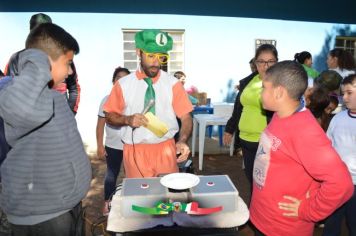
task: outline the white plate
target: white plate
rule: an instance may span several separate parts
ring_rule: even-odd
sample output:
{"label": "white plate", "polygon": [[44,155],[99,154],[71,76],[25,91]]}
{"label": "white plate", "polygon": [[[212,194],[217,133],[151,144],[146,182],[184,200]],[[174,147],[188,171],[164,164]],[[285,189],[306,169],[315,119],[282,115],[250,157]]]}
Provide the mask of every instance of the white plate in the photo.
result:
{"label": "white plate", "polygon": [[196,175],[188,173],[174,173],[166,175],[165,176],[161,178],[160,183],[165,187],[177,190],[181,190],[190,188],[196,186],[200,181],[199,177]]}

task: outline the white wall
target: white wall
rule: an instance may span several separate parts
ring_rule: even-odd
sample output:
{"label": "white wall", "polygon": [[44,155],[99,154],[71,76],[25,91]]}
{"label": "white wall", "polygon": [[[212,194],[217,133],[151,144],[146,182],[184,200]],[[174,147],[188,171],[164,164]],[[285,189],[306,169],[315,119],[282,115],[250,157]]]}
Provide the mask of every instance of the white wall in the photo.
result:
{"label": "white wall", "polygon": [[[123,64],[122,28],[146,28],[185,29],[185,71],[187,75],[187,85],[196,85],[200,91],[206,91],[213,102],[218,102],[222,100],[221,90],[226,90],[227,81],[232,78],[235,83],[250,73],[248,62],[254,55],[254,39],[276,39],[280,60],[293,59],[295,52],[306,50],[314,54],[319,53],[327,32],[332,28],[331,24],[283,21],[273,20],[233,18],[221,17],[210,17],[158,15],[108,14],[58,13],[48,13],[54,22],[70,32],[79,42],[81,51],[74,59],[78,71],[80,84],[82,89],[81,100],[77,116],[78,126],[84,141],[95,146],[95,130],[98,106],[101,100],[111,90],[111,78],[114,68]],[[0,67],[4,68],[11,54],[23,48],[29,29],[28,21],[33,13],[0,13],[0,28],[2,32],[0,39],[1,50],[0,57]]]}

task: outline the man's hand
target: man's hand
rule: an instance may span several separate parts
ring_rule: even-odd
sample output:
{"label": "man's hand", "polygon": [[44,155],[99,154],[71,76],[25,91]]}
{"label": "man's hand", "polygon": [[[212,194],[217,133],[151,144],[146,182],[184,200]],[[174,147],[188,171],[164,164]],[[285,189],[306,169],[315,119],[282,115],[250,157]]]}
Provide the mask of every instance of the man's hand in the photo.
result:
{"label": "man's hand", "polygon": [[190,150],[188,144],[187,146],[187,141],[192,131],[192,118],[190,114],[191,113],[188,113],[180,117],[181,123],[181,128],[179,134],[179,140],[176,144],[176,150],[177,156],[178,154],[177,161],[178,163],[183,162],[187,159],[190,153]]}
{"label": "man's hand", "polygon": [[146,126],[148,124],[148,120],[144,115],[139,113],[136,113],[132,115],[127,117],[127,121],[128,125],[132,127],[132,128],[136,128],[142,126]]}
{"label": "man's hand", "polygon": [[230,146],[230,145],[232,141],[232,137],[233,135],[229,133],[225,132],[224,131],[223,140],[223,144],[226,146]]}
{"label": "man's hand", "polygon": [[278,203],[279,209],[281,209],[286,211],[288,212],[283,213],[284,216],[293,217],[298,217],[298,212],[301,201],[301,200],[298,199],[290,196],[285,195],[287,196],[282,196],[286,199],[291,200],[287,203],[288,202],[280,202]]}
{"label": "man's hand", "polygon": [[127,116],[112,112],[105,112],[104,110],[104,112],[106,119],[107,124],[109,124],[113,126],[127,126],[127,125],[133,128],[137,128],[138,127],[147,125],[148,121],[146,117],[142,114],[138,113],[136,113],[132,115]]}
{"label": "man's hand", "polygon": [[97,156],[100,158],[105,158],[107,155],[106,151],[104,146],[98,146],[97,149]]}
{"label": "man's hand", "polygon": [[176,144],[176,151],[178,155],[177,161],[178,163],[183,162],[186,160],[187,160],[188,156],[189,156],[190,152],[189,146],[185,143],[181,141],[178,141]]}

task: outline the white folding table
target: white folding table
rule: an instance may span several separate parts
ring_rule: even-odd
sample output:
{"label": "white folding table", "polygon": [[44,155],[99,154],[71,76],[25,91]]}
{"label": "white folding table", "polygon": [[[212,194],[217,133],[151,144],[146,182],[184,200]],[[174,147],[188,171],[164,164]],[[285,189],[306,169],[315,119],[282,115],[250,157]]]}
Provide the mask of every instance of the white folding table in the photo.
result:
{"label": "white folding table", "polygon": [[[197,114],[193,116],[193,124],[192,145],[192,155],[194,158],[195,150],[196,139],[197,133],[197,128],[199,124],[199,145],[198,149],[199,155],[199,170],[203,170],[203,162],[204,146],[206,127],[210,125],[226,125],[227,121],[228,121],[229,117],[225,117],[219,116],[212,114]],[[230,145],[230,156],[234,155],[233,154],[234,142],[234,137]]]}

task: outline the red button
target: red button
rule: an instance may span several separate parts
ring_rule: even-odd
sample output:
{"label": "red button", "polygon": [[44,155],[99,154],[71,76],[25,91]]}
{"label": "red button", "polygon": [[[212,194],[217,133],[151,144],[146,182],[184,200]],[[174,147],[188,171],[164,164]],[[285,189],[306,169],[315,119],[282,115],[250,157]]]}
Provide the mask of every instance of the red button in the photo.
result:
{"label": "red button", "polygon": [[143,183],[142,185],[141,183],[141,188],[145,189],[149,187],[149,185],[145,183]]}

